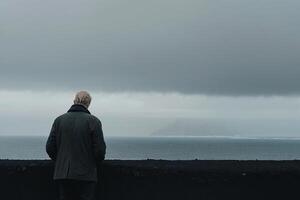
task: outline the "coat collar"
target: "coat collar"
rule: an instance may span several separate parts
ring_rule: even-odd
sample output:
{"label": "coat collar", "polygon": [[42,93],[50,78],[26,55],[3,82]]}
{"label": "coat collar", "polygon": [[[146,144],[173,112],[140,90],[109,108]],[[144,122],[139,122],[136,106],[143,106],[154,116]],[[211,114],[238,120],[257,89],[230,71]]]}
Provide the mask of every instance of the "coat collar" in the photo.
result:
{"label": "coat collar", "polygon": [[84,112],[90,114],[89,110],[85,107],[83,105],[77,104],[73,104],[75,105],[72,105],[70,109],[69,108],[68,112]]}

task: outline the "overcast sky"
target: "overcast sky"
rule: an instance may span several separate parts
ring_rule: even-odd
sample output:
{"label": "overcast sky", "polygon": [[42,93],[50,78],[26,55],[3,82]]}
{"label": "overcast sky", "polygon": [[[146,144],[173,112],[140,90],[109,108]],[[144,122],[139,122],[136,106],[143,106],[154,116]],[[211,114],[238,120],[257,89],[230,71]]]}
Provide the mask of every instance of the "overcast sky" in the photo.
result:
{"label": "overcast sky", "polygon": [[91,111],[102,119],[106,135],[148,135],[177,121],[200,120],[208,118],[265,120],[266,124],[271,124],[274,119],[287,121],[292,129],[285,132],[265,133],[268,135],[297,136],[294,120],[299,119],[300,89],[300,39],[299,12],[300,2],[296,0],[179,0],[112,0],[108,1],[96,0],[54,0],[50,1],[34,0],[1,0],[0,5],[0,115],[1,124],[0,134],[31,135],[47,135],[52,122],[56,116],[65,112],[71,104],[75,92],[82,89],[91,91],[94,100]]}

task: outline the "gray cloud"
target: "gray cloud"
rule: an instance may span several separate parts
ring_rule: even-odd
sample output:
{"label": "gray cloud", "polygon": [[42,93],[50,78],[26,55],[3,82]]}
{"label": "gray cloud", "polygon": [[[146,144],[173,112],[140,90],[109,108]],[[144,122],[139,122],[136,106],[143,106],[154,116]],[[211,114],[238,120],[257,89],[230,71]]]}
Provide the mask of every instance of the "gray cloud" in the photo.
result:
{"label": "gray cloud", "polygon": [[114,0],[110,1],[56,0],[48,2],[35,0],[5,0],[0,2],[0,89],[7,89],[61,90],[83,88],[103,91],[149,91],[211,94],[216,95],[287,95],[300,93],[300,41],[298,21],[300,17],[298,10],[300,2],[295,0],[280,1],[272,0],[221,1],[175,0],[156,0],[150,1],[132,0],[128,1]]}

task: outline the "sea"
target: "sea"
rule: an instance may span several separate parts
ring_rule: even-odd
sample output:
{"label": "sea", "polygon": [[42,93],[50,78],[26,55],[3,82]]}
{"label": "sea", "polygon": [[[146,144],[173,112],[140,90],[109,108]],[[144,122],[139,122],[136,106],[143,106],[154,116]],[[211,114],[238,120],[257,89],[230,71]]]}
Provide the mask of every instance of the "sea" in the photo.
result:
{"label": "sea", "polygon": [[[300,159],[300,138],[253,138],[231,137],[174,137],[170,136],[164,137],[120,137],[114,136],[105,138],[107,149],[106,159],[137,160],[153,159],[174,160],[255,160],[295,160]],[[0,136],[0,159],[49,159],[45,151],[45,146],[47,137],[35,136]]]}

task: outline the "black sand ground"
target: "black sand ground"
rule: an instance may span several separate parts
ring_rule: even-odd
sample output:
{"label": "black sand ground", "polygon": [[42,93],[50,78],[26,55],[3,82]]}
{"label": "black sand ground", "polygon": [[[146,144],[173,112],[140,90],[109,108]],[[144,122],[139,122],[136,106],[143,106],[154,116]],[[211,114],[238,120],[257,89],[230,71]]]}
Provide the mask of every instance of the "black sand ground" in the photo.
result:
{"label": "black sand ground", "polygon": [[[98,199],[109,200],[121,200],[125,199],[134,200],[164,200],[168,199],[173,200],[201,199],[205,200],[220,199],[256,200],[261,199],[300,199],[300,161],[200,161],[196,160],[192,161],[174,161],[152,160],[129,161],[109,160],[104,162],[100,172],[100,181],[98,185]],[[52,179],[53,167],[53,163],[47,160],[43,161],[31,160],[0,160],[0,200],[52,200],[57,199],[57,190],[55,182]]]}

